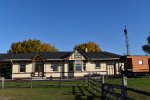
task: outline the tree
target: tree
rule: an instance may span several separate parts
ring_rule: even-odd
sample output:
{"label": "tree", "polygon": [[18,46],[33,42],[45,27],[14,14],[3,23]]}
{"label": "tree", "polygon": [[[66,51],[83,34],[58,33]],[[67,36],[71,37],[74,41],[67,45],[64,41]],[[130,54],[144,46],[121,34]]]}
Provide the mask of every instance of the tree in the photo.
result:
{"label": "tree", "polygon": [[88,52],[98,52],[102,51],[98,44],[97,44],[94,42],[89,42],[87,43],[83,43],[75,46],[74,48],[79,49],[83,51],[86,51],[87,48]]}
{"label": "tree", "polygon": [[142,46],[143,51],[149,54],[150,54],[150,36],[148,36],[147,39],[148,44]]}
{"label": "tree", "polygon": [[25,40],[21,42],[19,41],[20,42],[15,42],[11,44],[11,48],[8,50],[8,53],[15,53],[13,54],[20,53],[24,53],[39,52],[56,52],[59,50],[57,49],[53,46],[49,44],[45,43],[43,43],[39,40],[33,39],[35,40],[28,39],[30,40]]}

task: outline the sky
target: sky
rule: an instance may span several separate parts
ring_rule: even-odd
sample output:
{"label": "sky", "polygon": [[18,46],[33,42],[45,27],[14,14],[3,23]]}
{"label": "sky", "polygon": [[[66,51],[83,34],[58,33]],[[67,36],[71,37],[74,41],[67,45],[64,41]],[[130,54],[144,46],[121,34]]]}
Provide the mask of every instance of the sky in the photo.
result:
{"label": "sky", "polygon": [[29,39],[39,39],[44,43],[48,43],[53,45],[61,51],[73,51],[74,46],[81,43],[91,42],[95,42],[99,45],[102,50],[122,55],[126,54],[126,49],[125,42],[124,29],[126,24],[127,28],[129,40],[130,55],[146,55],[142,50],[142,45],[147,44],[146,38],[148,37],[150,30],[150,0],[0,0],[0,53],[5,53],[9,50],[12,43]]}

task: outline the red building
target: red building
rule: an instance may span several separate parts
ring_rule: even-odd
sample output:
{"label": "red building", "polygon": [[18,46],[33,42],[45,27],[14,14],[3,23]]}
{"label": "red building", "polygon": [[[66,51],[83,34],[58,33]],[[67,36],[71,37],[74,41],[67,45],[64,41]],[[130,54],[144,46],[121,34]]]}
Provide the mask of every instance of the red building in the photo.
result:
{"label": "red building", "polygon": [[126,58],[125,65],[127,69],[128,70],[133,72],[134,73],[149,73],[150,71],[150,56],[127,56]]}

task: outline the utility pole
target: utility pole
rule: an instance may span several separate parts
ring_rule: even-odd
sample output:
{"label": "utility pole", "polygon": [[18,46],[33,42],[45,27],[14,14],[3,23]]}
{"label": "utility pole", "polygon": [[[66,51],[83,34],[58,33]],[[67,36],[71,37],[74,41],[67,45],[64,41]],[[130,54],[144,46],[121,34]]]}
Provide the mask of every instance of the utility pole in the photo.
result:
{"label": "utility pole", "polygon": [[129,46],[128,33],[126,28],[126,24],[125,26],[124,32],[126,45],[127,52],[126,50],[126,55],[130,55]]}

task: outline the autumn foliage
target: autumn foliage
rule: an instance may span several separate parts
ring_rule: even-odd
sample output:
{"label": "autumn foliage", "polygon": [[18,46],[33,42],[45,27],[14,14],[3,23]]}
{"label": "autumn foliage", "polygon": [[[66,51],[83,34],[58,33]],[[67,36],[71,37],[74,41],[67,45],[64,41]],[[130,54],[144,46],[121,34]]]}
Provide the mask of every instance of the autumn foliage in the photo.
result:
{"label": "autumn foliage", "polygon": [[87,48],[88,52],[98,52],[102,51],[98,44],[97,44],[94,42],[89,42],[87,43],[83,43],[75,46],[76,49],[81,49],[79,50],[85,51]]}
{"label": "autumn foliage", "polygon": [[45,43],[43,43],[39,40],[33,39],[35,40],[28,39],[30,40],[25,40],[21,42],[15,42],[11,44],[11,48],[9,49],[8,53],[15,53],[13,54],[20,53],[24,53],[39,52],[55,52],[59,50],[57,49],[53,46],[49,44]]}

